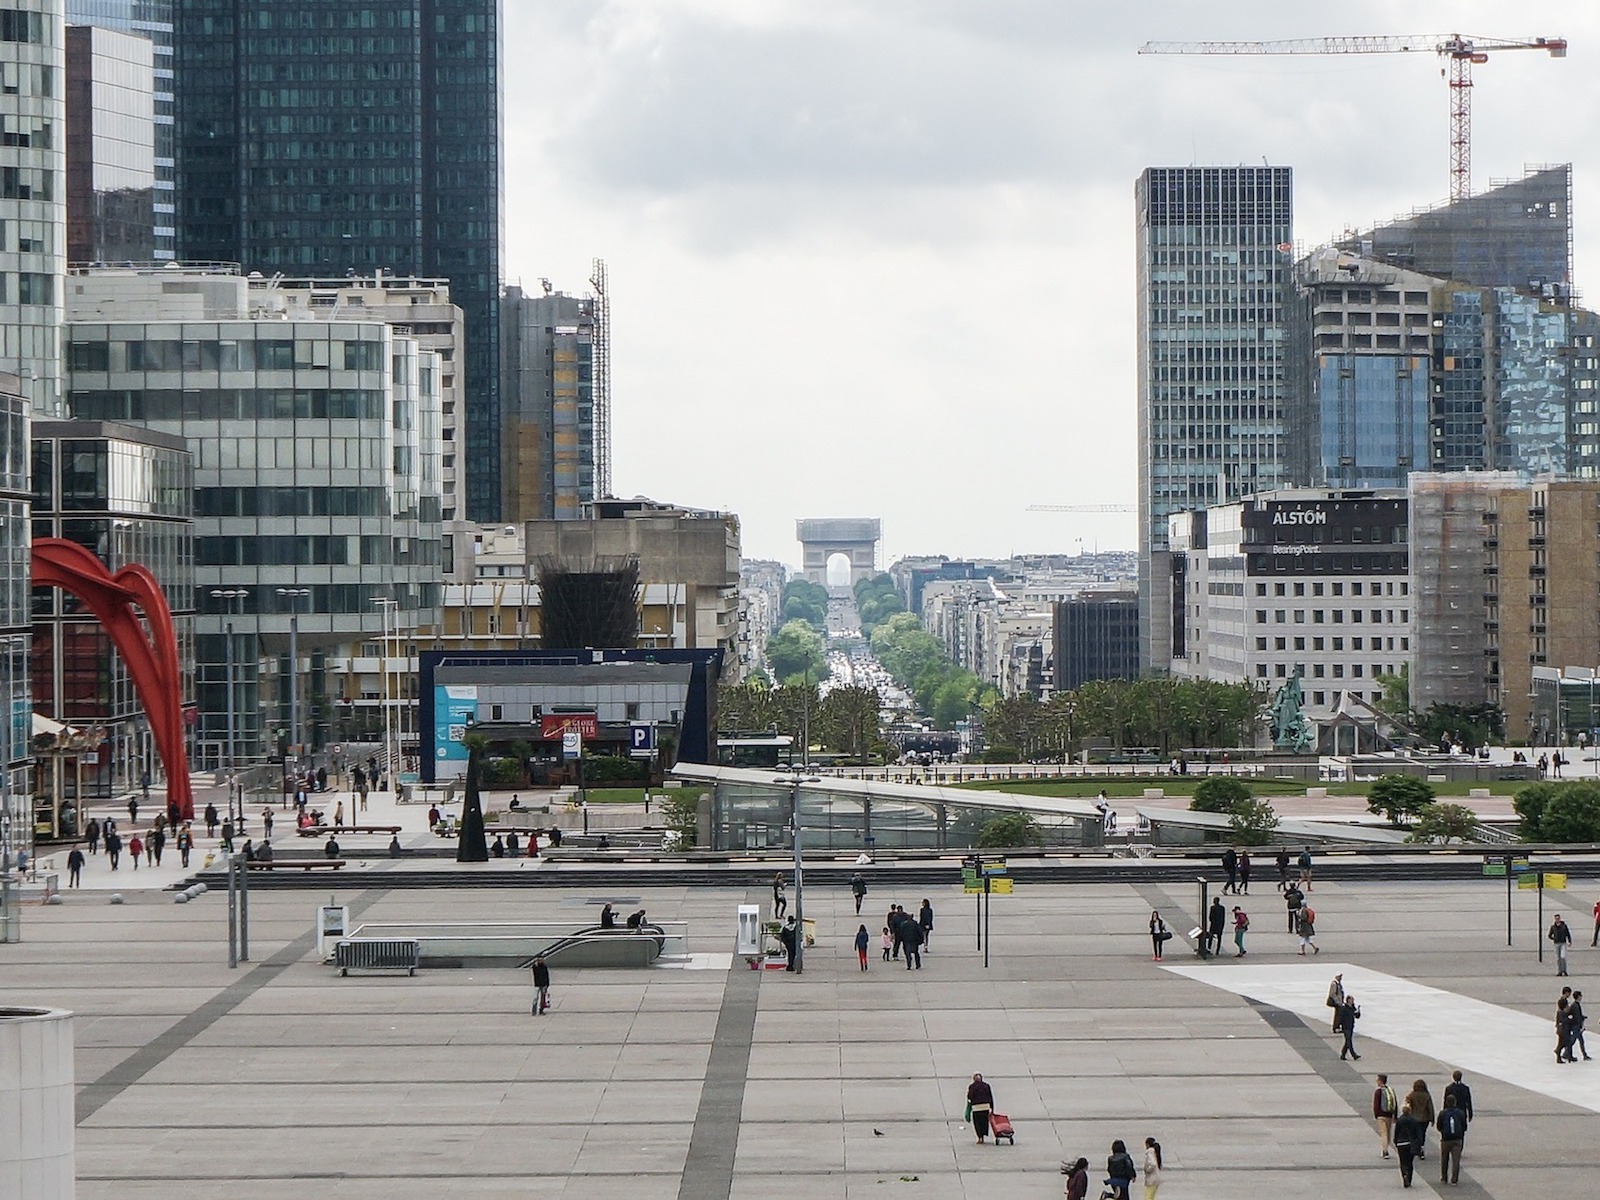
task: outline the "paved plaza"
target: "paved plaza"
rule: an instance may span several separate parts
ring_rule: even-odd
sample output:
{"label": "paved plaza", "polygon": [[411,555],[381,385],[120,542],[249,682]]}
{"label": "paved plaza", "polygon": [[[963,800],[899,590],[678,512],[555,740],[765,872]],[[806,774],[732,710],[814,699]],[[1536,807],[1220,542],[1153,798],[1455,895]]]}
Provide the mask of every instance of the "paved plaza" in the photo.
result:
{"label": "paved plaza", "polygon": [[[921,972],[881,962],[875,938],[870,972],[860,973],[851,942],[858,923],[844,889],[806,893],[806,913],[820,922],[803,976],[733,968],[554,971],[554,1012],[530,1016],[526,973],[478,968],[344,978],[313,960],[312,916],[331,888],[361,921],[584,920],[605,900],[689,923],[697,966],[731,951],[738,902],[771,902],[765,891],[656,889],[602,894],[553,887],[339,890],[337,877],[320,890],[258,892],[252,897],[252,964],[226,968],[225,898],[216,892],[181,907],[162,891],[76,893],[59,907],[28,907],[23,942],[0,947],[0,1003],[55,1005],[75,1011],[80,1195],[87,1200],[218,1195],[266,1200],[407,1200],[408,1197],[1021,1200],[1062,1194],[1057,1164],[1083,1153],[1099,1171],[1113,1138],[1162,1140],[1169,1166],[1162,1197],[1374,1197],[1400,1190],[1398,1171],[1379,1156],[1369,1116],[1371,1077],[1427,1078],[1436,1097],[1459,1065],[1473,1085],[1477,1114],[1466,1147],[1461,1196],[1589,1195],[1600,1162],[1600,1062],[1556,1068],[1539,1026],[1547,1029],[1559,983],[1550,956],[1535,960],[1535,896],[1517,895],[1516,948],[1505,949],[1505,890],[1496,883],[1318,884],[1314,897],[1324,953],[1313,960],[1283,930],[1282,903],[1268,885],[1242,902],[1254,918],[1244,961],[1199,963],[1181,934],[1193,924],[1194,889],[1141,885],[1025,886],[994,899],[990,968],[975,950],[974,905],[956,886],[897,890],[887,869],[875,875],[862,918],[875,935],[891,900],[913,908],[927,894],[937,909],[937,926]],[[1015,1147],[975,1144],[963,1121],[964,1087],[981,1070],[1018,1128]],[[1359,1063],[1342,1063],[1320,1000],[1334,969],[1345,969],[1364,1010]],[[1594,979],[1600,1004],[1600,950],[1590,950],[1591,882],[1545,897],[1580,934],[1570,983]],[[1163,965],[1152,963],[1145,929],[1152,904],[1180,931]],[[1439,1190],[1434,1154],[1418,1166],[1418,1187]]]}

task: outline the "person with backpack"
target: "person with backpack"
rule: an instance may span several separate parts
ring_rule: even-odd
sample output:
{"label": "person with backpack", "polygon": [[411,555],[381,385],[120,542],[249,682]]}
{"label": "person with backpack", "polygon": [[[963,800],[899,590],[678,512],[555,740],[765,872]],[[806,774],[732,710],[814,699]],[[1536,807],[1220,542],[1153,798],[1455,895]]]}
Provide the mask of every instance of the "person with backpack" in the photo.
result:
{"label": "person with backpack", "polygon": [[1238,906],[1234,906],[1232,910],[1234,929],[1234,939],[1237,949],[1236,957],[1242,957],[1246,955],[1245,939],[1249,926],[1249,920],[1247,914]]}
{"label": "person with backpack", "polygon": [[1137,1174],[1137,1169],[1122,1140],[1118,1139],[1111,1144],[1111,1153],[1107,1161],[1107,1177],[1104,1183],[1116,1200],[1129,1200],[1130,1189]]}
{"label": "person with backpack", "polygon": [[1414,1114],[1408,1101],[1402,1107],[1395,1124],[1394,1141],[1399,1163],[1399,1168],[1404,1188],[1410,1188],[1413,1182],[1414,1160],[1421,1150],[1427,1126]]}
{"label": "person with backpack", "polygon": [[1320,947],[1316,946],[1314,940],[1316,932],[1315,927],[1316,914],[1313,908],[1308,904],[1300,908],[1298,912],[1296,930],[1301,940],[1301,944],[1298,954],[1304,956],[1308,946],[1314,954],[1320,954]]}
{"label": "person with backpack", "polygon": [[1466,1112],[1457,1105],[1456,1098],[1446,1089],[1443,1108],[1438,1117],[1436,1127],[1440,1134],[1440,1183],[1458,1184],[1461,1159],[1468,1122]]}
{"label": "person with backpack", "polygon": [[1376,1079],[1376,1085],[1372,1100],[1373,1115],[1379,1132],[1381,1158],[1391,1158],[1394,1128],[1399,1106],[1397,1094],[1389,1084],[1387,1074],[1379,1074]]}
{"label": "person with backpack", "polygon": [[1221,866],[1227,877],[1227,881],[1222,890],[1224,894],[1232,894],[1236,892],[1237,885],[1238,855],[1234,847],[1230,846],[1221,854]]}
{"label": "person with backpack", "polygon": [[1290,882],[1285,889],[1284,894],[1287,917],[1287,932],[1294,935],[1297,931],[1299,912],[1304,902],[1304,895],[1295,883]]}
{"label": "person with backpack", "polygon": [[532,1008],[533,1015],[542,1015],[547,1012],[550,1004],[549,996],[551,981],[549,967],[545,958],[541,955],[534,958],[531,963],[533,987],[535,992]]}
{"label": "person with backpack", "polygon": [[1300,875],[1300,883],[1303,887],[1303,891],[1308,894],[1312,891],[1312,861],[1311,848],[1307,845],[1297,859]]}

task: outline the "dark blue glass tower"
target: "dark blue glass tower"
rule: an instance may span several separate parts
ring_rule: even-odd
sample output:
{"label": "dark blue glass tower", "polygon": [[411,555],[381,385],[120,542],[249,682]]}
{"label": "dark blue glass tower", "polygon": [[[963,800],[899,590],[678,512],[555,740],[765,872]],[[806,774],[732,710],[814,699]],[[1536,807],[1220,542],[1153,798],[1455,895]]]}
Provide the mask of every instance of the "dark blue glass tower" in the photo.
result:
{"label": "dark blue glass tower", "polygon": [[500,0],[175,0],[179,256],[188,261],[239,261],[247,271],[322,276],[380,271],[449,279],[452,299],[465,315],[464,413],[454,414],[454,425],[465,430],[462,515],[479,522],[500,520],[499,298],[502,242]]}

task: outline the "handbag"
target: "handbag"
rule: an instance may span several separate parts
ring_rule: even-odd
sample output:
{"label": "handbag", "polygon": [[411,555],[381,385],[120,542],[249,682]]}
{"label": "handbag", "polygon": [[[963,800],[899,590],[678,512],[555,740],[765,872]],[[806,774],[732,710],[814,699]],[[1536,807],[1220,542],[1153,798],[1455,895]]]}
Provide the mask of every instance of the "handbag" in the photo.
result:
{"label": "handbag", "polygon": [[965,1106],[964,1121],[970,1123],[973,1111],[972,1103],[969,1100]]}
{"label": "handbag", "polygon": [[1174,933],[1169,929],[1162,929],[1158,935],[1159,940],[1163,942],[1172,938]]}

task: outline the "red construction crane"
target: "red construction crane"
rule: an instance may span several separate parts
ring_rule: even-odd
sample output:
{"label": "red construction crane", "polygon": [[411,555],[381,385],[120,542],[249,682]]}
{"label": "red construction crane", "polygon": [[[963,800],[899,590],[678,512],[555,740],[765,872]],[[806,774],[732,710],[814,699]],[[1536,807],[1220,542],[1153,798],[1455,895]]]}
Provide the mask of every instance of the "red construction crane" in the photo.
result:
{"label": "red construction crane", "polygon": [[1488,53],[1509,50],[1541,50],[1558,59],[1567,56],[1568,40],[1558,37],[1523,39],[1490,38],[1456,34],[1332,37],[1271,41],[1151,42],[1140,48],[1139,54],[1230,55],[1251,55],[1433,53],[1449,59],[1448,79],[1451,101],[1450,159],[1450,200],[1461,200],[1471,195],[1471,125],[1472,65],[1488,62]]}

